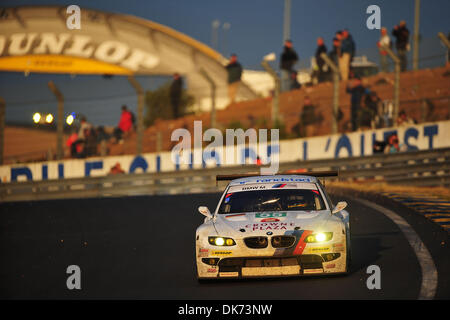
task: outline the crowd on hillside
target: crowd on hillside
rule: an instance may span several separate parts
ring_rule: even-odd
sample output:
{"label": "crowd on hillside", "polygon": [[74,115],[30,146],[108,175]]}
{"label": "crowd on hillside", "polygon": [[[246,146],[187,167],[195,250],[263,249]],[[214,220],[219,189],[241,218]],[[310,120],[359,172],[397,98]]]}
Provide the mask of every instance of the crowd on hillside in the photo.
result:
{"label": "crowd on hillside", "polygon": [[[317,38],[317,48],[315,52],[312,75],[313,83],[318,83],[332,80],[332,69],[328,62],[334,64],[338,71],[340,79],[345,81],[352,80],[352,83],[347,83],[347,92],[350,96],[351,110],[351,130],[368,127],[374,127],[374,120],[381,122],[375,117],[382,119],[383,115],[373,105],[378,98],[377,94],[364,87],[358,76],[352,72],[352,62],[355,56],[356,44],[348,29],[337,30],[332,40],[332,48],[329,52],[322,37]],[[280,81],[280,91],[283,92],[300,89],[301,85],[298,81],[298,76],[295,66],[300,60],[291,40],[286,40],[279,59]],[[407,67],[407,52],[410,48],[409,39],[409,32],[404,21],[400,21],[398,25],[394,26],[391,33],[395,40],[396,54],[401,63],[401,71],[405,71]],[[243,67],[239,62],[236,54],[232,54],[228,63],[225,67],[227,72],[228,92],[229,103],[233,104],[236,100],[237,93],[241,82]],[[377,44],[380,54],[380,67],[382,72],[389,72],[389,65],[388,50],[392,49],[392,43],[386,28],[382,27],[380,31],[380,38]],[[179,74],[175,73],[170,89],[170,99],[174,118],[179,117],[179,108],[181,96],[182,81]],[[361,103],[363,99],[373,102],[367,104]],[[365,108],[366,104],[370,106]]]}
{"label": "crowd on hillside", "polygon": [[[364,86],[360,78],[352,72],[352,64],[356,50],[356,44],[348,29],[344,29],[336,32],[332,40],[331,51],[327,49],[323,37],[317,38],[317,46],[314,57],[312,77],[314,84],[332,80],[332,69],[328,62],[333,63],[339,72],[339,79],[346,81],[346,91],[350,97],[350,121],[348,130],[352,131],[385,127],[392,125],[392,115],[386,111],[386,107],[375,92]],[[283,92],[300,89],[301,85],[298,81],[295,66],[300,59],[291,40],[286,40],[279,60],[280,80],[280,91]],[[400,21],[400,23],[392,28],[391,34],[395,39],[395,54],[399,58],[401,71],[407,71],[407,53],[410,49],[409,38],[410,34],[405,21]],[[301,110],[300,117],[297,129],[301,131],[300,135],[309,136],[314,135],[314,128],[317,124],[318,117],[309,97],[305,97],[304,105]],[[241,79],[243,68],[237,59],[237,55],[233,53],[227,66],[229,91],[229,102],[234,104]],[[380,31],[380,38],[377,43],[380,55],[380,72],[390,72],[389,52],[393,47],[391,38],[384,26]],[[403,109],[399,114],[397,120],[397,125],[416,122],[408,117]],[[338,119],[342,119],[342,111],[339,109]]]}
{"label": "crowd on hillside", "polygon": [[[392,125],[381,100],[375,92],[364,86],[362,80],[352,71],[352,62],[355,56],[356,44],[348,29],[336,31],[332,40],[331,50],[328,50],[323,37],[317,37],[317,47],[315,51],[312,75],[313,83],[319,83],[332,80],[332,63],[337,68],[340,80],[346,81],[346,91],[349,95],[350,105],[350,121],[347,130],[354,131],[362,129],[386,127]],[[94,128],[85,118],[81,119],[79,129],[73,131],[66,143],[72,157],[81,158],[104,153],[105,142],[111,140],[117,143],[123,143],[123,139],[135,129],[135,118],[133,113],[123,106],[119,123],[112,133],[106,133],[103,127]],[[280,92],[301,89],[302,85],[298,81],[298,76],[295,66],[300,59],[291,40],[285,40],[279,61]],[[242,77],[243,69],[236,54],[232,54],[225,68],[227,72],[228,94],[230,104],[235,103]],[[400,59],[401,71],[407,70],[407,53],[410,49],[409,38],[410,34],[403,20],[398,25],[394,26],[391,33],[395,40],[396,55]],[[301,111],[297,129],[301,131],[301,136],[314,136],[314,128],[318,123],[320,116],[316,115],[315,107],[310,98],[306,95]],[[169,91],[169,99],[172,113],[174,120],[182,115],[180,111],[182,98],[183,80],[180,74],[174,72]],[[380,37],[377,43],[380,55],[380,72],[390,72],[389,52],[393,47],[387,28],[383,27],[380,31]],[[401,111],[398,116],[397,125],[416,122],[406,115],[405,111]],[[339,109],[338,120],[342,119],[343,113]]]}

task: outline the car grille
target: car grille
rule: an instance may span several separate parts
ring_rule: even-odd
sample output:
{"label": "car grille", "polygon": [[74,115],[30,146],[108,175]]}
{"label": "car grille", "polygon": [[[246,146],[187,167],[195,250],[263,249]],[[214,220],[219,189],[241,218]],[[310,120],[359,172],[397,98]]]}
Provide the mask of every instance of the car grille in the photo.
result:
{"label": "car grille", "polygon": [[[241,276],[245,276],[242,271],[250,272],[250,277],[254,272],[259,273],[264,276],[294,274],[299,274],[306,273],[308,269],[322,269],[323,258],[319,255],[314,255],[310,255],[290,256],[281,258],[277,257],[253,257],[231,258],[224,258],[219,261],[218,265],[220,273],[237,273]],[[263,271],[269,269],[274,269],[273,274]]]}
{"label": "car grille", "polygon": [[295,239],[297,239],[293,236],[273,236],[271,239],[271,243],[272,247],[277,248],[286,248],[290,247],[295,243]]}
{"label": "car grille", "polygon": [[[273,248],[287,248],[293,246],[295,242],[295,236],[273,236],[271,239],[271,244]],[[258,236],[260,237],[248,237],[243,240],[248,248],[256,249],[260,249],[268,247],[268,238],[263,236]]]}
{"label": "car grille", "polygon": [[268,241],[267,237],[247,237],[249,238],[245,238],[244,241],[247,247],[254,249],[258,249],[265,248],[268,246]]}

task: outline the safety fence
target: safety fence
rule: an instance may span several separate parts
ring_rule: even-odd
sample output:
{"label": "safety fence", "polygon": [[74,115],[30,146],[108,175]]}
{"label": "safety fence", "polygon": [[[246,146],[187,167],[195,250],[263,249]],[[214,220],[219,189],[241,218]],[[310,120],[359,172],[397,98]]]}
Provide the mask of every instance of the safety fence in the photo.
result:
{"label": "safety fence", "polygon": [[[189,193],[220,192],[225,186],[224,182],[217,183],[215,177],[219,174],[232,174],[253,172],[258,173],[262,167],[254,165],[167,172],[111,175],[100,177],[74,178],[69,179],[4,183],[0,185],[0,201],[20,201],[96,197],[106,197],[144,195],[165,195]],[[450,148],[442,148],[424,151],[418,151],[394,154],[378,154],[370,156],[320,160],[299,161],[280,164],[280,172],[300,173],[306,171],[339,170],[339,180],[346,181],[385,182],[391,184],[425,186],[450,186]]]}

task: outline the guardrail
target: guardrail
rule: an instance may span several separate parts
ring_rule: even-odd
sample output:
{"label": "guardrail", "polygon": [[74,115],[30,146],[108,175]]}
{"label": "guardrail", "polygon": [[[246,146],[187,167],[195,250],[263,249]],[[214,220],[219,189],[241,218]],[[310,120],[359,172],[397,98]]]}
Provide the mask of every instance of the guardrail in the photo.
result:
{"label": "guardrail", "polygon": [[[222,182],[216,183],[215,178],[216,174],[233,174],[245,172],[259,172],[260,167],[255,165],[239,166],[168,172],[112,175],[100,177],[76,178],[57,180],[15,182],[0,184],[0,201],[21,201],[93,197],[112,197],[117,196],[192,193],[205,192],[220,192],[227,183]],[[450,148],[422,151],[409,152],[394,154],[378,154],[370,156],[289,162],[280,164],[280,171],[304,169],[309,170],[339,170],[339,180],[378,181],[393,184],[400,184],[422,186],[450,186]]]}

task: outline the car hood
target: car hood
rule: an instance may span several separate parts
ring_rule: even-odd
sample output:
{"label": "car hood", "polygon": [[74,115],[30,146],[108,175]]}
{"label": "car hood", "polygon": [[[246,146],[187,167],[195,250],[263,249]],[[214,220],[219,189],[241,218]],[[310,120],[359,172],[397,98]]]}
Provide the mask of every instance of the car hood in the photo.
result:
{"label": "car hood", "polygon": [[252,236],[257,236],[270,234],[277,235],[282,235],[291,230],[302,230],[325,231],[326,225],[332,217],[329,210],[321,211],[298,211],[276,212],[237,213],[227,214],[218,214],[214,222],[214,226],[219,236],[230,236],[237,239]]}

